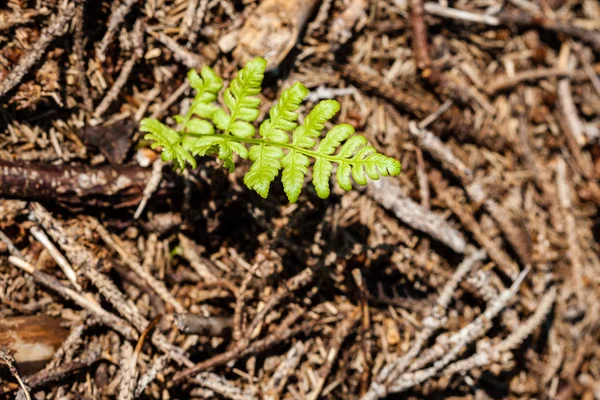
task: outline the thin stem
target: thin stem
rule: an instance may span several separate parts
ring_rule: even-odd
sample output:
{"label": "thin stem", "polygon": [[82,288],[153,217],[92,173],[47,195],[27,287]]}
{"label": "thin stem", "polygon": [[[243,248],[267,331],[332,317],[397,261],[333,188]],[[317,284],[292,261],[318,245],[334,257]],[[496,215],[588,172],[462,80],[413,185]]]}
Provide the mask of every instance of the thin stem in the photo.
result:
{"label": "thin stem", "polygon": [[288,143],[280,143],[260,138],[244,138],[227,134],[202,134],[200,135],[191,133],[181,132],[179,133],[182,134],[181,141],[186,137],[190,136],[195,137],[204,137],[223,138],[226,140],[231,140],[243,143],[262,145],[268,145],[293,150],[305,155],[316,159],[320,157],[329,161],[340,163],[344,162],[352,165],[359,164],[366,164],[368,160],[345,159],[334,155],[323,155],[311,150],[296,146],[296,145]]}

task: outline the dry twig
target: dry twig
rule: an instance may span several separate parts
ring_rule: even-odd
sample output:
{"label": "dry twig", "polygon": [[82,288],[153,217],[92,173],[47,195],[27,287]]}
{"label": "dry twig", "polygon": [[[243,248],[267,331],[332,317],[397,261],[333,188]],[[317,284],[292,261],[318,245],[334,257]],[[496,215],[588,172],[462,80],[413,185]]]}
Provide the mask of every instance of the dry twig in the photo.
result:
{"label": "dry twig", "polygon": [[383,207],[393,212],[396,217],[411,227],[428,234],[458,253],[464,253],[466,245],[465,239],[461,233],[449,225],[443,218],[429,210],[421,206],[405,196],[400,188],[388,179],[384,185],[384,180],[380,180],[372,182],[368,190],[371,197]]}
{"label": "dry twig", "polygon": [[69,2],[65,6],[60,8],[58,13],[52,17],[47,27],[43,29],[38,40],[33,45],[27,54],[21,57],[17,66],[12,69],[6,78],[0,82],[0,97],[3,96],[17,85],[27,73],[32,66],[43,56],[46,49],[51,42],[57,37],[64,33],[65,29],[75,14],[76,8],[74,2]]}

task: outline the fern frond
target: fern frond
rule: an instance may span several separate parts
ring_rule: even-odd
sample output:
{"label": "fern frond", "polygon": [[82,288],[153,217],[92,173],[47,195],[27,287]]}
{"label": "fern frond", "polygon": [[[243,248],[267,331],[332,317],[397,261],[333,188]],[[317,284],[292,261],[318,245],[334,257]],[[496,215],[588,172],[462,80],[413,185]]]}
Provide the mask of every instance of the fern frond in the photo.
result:
{"label": "fern frond", "polygon": [[[289,142],[289,137],[287,133],[292,131],[297,125],[296,121],[298,116],[296,112],[304,98],[305,98],[309,91],[303,84],[297,82],[293,86],[282,92],[281,98],[271,109],[269,113],[270,119],[264,121],[260,126],[259,132],[262,138],[280,144],[285,144]],[[269,145],[265,143],[262,143],[251,146],[249,155],[250,159],[253,163],[244,179],[245,184],[250,188],[255,190],[264,198],[268,197],[269,188],[271,183],[279,173],[281,166],[281,160],[284,156],[283,150],[275,145]]]}
{"label": "fern frond", "polygon": [[140,130],[147,133],[144,138],[148,140],[153,140],[154,142],[151,146],[153,149],[158,147],[162,148],[161,158],[165,161],[173,160],[177,169],[183,170],[187,161],[195,168],[196,166],[196,160],[181,146],[181,137],[179,133],[163,124],[155,119],[146,118],[140,121]]}
{"label": "fern frond", "polygon": [[280,99],[269,111],[269,118],[260,125],[259,137],[255,137],[255,128],[251,123],[258,118],[260,101],[256,96],[260,91],[267,62],[260,57],[249,62],[236,76],[224,93],[225,109],[213,104],[222,86],[222,80],[210,68],[204,67],[199,75],[194,71],[189,71],[188,80],[197,93],[186,116],[175,116],[175,121],[181,126],[177,132],[154,119],[143,119],[139,129],[148,133],[145,138],[153,141],[152,148],[162,147],[162,158],[166,161],[173,160],[177,169],[183,169],[186,163],[196,166],[194,157],[215,154],[231,172],[235,168],[234,153],[243,158],[250,158],[252,164],[244,179],[245,184],[263,197],[267,197],[270,186],[282,169],[282,180],[285,193],[291,202],[297,202],[313,159],[312,182],[319,197],[326,198],[330,195],[330,179],[336,163],[338,168],[335,177],[340,187],[346,191],[352,188],[351,176],[357,184],[365,185],[370,177],[375,180],[387,175],[399,175],[401,167],[399,162],[376,151],[362,135],[354,135],[354,128],[347,124],[336,125],[317,144],[325,125],[340,109],[339,103],[334,100],[323,100],[313,108],[300,126],[297,125],[297,111],[309,90],[298,82],[283,92]]}
{"label": "fern frond", "polygon": [[341,124],[332,128],[321,141],[317,150],[319,157],[317,157],[313,169],[313,177],[312,181],[318,196],[324,199],[328,198],[330,194],[330,188],[329,181],[333,168],[332,162],[328,159],[324,158],[323,156],[332,154],[336,151],[343,141],[347,140],[354,132],[354,127],[348,124]]}
{"label": "fern frond", "polygon": [[193,69],[188,72],[188,80],[191,86],[196,92],[196,93],[189,110],[185,117],[181,117],[176,121],[182,125],[181,129],[184,131],[188,130],[196,132],[195,127],[190,125],[196,119],[192,119],[193,115],[204,119],[213,117],[211,116],[220,108],[212,103],[217,99],[218,93],[221,89],[223,85],[222,79],[208,66],[204,66],[201,70],[200,75]]}
{"label": "fern frond", "polygon": [[310,160],[305,153],[299,151],[296,147],[302,149],[311,149],[317,144],[315,139],[320,136],[325,123],[336,114],[340,107],[338,102],[334,100],[324,100],[315,106],[306,118],[303,124],[295,129],[292,136],[292,145],[294,146],[282,160],[283,167],[282,180],[285,192],[290,202],[296,202],[304,184],[304,178],[308,171]]}
{"label": "fern frond", "polygon": [[349,138],[341,148],[338,154],[340,159],[336,176],[338,183],[342,189],[348,191],[352,189],[349,175],[351,174],[356,183],[363,185],[367,184],[367,176],[376,181],[380,176],[397,175],[401,172],[401,166],[398,161],[377,152],[375,148],[371,146],[367,146],[367,139],[359,135]]}
{"label": "fern frond", "polygon": [[253,136],[255,132],[254,126],[249,123],[257,119],[259,115],[259,111],[260,99],[253,97],[260,93],[266,67],[266,60],[262,58],[255,58],[246,64],[244,68],[238,72],[236,77],[225,91],[224,96],[224,101],[229,111],[229,115],[225,110],[221,109],[217,110],[213,116],[213,120],[218,128],[224,131],[225,135],[231,134],[239,137],[248,138]]}

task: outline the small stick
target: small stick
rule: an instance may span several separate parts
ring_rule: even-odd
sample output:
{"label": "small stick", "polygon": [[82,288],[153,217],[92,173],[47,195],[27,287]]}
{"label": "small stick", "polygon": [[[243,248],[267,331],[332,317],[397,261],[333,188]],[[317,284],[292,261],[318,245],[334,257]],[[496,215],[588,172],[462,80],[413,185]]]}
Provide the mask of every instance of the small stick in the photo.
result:
{"label": "small stick", "polygon": [[417,161],[417,176],[419,185],[419,189],[421,205],[428,210],[430,207],[430,193],[428,179],[425,169],[425,163],[423,157],[423,153],[420,148],[416,148],[415,150]]}
{"label": "small stick", "polygon": [[573,211],[571,197],[571,193],[566,174],[566,164],[562,158],[556,159],[556,179],[557,191],[564,221],[568,247],[568,256],[571,263],[572,271],[570,275],[574,282],[575,292],[581,300],[584,295],[584,267],[580,259],[581,251],[577,235],[577,225]]}
{"label": "small stick", "polygon": [[180,233],[178,237],[181,247],[183,253],[183,257],[189,262],[191,266],[196,272],[206,283],[210,283],[217,282],[218,278],[213,274],[203,261],[199,255],[196,247],[196,243],[184,235]]}
{"label": "small stick", "polygon": [[179,34],[183,37],[187,36],[189,33],[193,24],[197,9],[199,0],[189,0],[183,20],[181,24]]}
{"label": "small stick", "polygon": [[200,0],[200,3],[197,8],[191,29],[189,35],[188,40],[187,47],[192,47],[196,43],[199,31],[200,31],[209,2],[209,0]]}
{"label": "small stick", "polygon": [[434,96],[428,92],[418,93],[418,94],[408,90],[401,90],[385,82],[383,77],[373,71],[351,63],[340,66],[342,74],[351,81],[358,83],[357,87],[359,87],[363,90],[370,91],[387,100],[396,106],[407,111],[420,118],[433,113],[439,108],[439,103]]}
{"label": "small stick", "polygon": [[143,392],[148,385],[155,379],[157,375],[161,372],[167,367],[169,360],[168,355],[161,355],[152,363],[152,367],[143,375],[139,378],[137,386],[135,390],[135,397],[139,397]]}
{"label": "small stick", "polygon": [[308,347],[305,343],[298,341],[290,348],[286,354],[285,359],[281,362],[264,389],[264,399],[267,400],[280,400],[279,399],[288,379],[295,371],[302,357],[305,353]]}
{"label": "small stick", "polygon": [[277,290],[275,294],[271,295],[262,309],[258,312],[256,314],[254,318],[246,329],[245,334],[246,340],[249,340],[255,329],[263,320],[269,311],[284,299],[292,293],[308,285],[315,277],[315,272],[309,266],[296,275],[290,278],[281,286]]}
{"label": "small stick", "polygon": [[472,170],[465,165],[459,158],[455,156],[450,147],[439,139],[440,138],[431,132],[419,127],[413,120],[408,125],[410,134],[416,138],[419,147],[428,152],[435,159],[439,161],[442,165],[456,176],[462,181],[470,182],[472,180],[473,174]]}
{"label": "small stick", "polygon": [[192,367],[179,372],[172,378],[172,382],[175,383],[191,377],[203,370],[216,367],[241,358],[251,354],[259,353],[281,342],[302,332],[309,332],[314,326],[318,324],[318,320],[309,321],[292,328],[289,327],[300,315],[297,313],[292,313],[275,331],[263,339],[257,340],[247,346],[234,346],[225,352],[200,362]]}
{"label": "small stick", "polygon": [[215,392],[226,398],[233,400],[256,400],[257,398],[253,395],[244,391],[224,378],[213,373],[208,372],[204,372],[197,375],[193,380],[194,382]]}
{"label": "small stick", "polygon": [[83,354],[74,361],[61,365],[49,370],[43,370],[35,374],[25,378],[25,382],[32,388],[37,388],[62,379],[77,371],[88,367],[92,365],[100,359],[100,352],[98,348],[92,348],[92,349]]}
{"label": "small stick", "polygon": [[189,83],[186,79],[155,111],[151,114],[150,118],[160,118],[166,110],[186,92],[190,87]]}
{"label": "small stick", "polygon": [[516,86],[522,82],[526,82],[537,81],[553,77],[569,77],[573,73],[562,68],[547,68],[545,69],[536,69],[518,72],[511,76],[503,76],[495,79],[487,85],[486,90],[488,94],[493,94]]}
{"label": "small stick", "polygon": [[[579,118],[577,110],[573,100],[570,81],[567,77],[559,80],[557,87],[557,93],[558,101],[562,117],[565,119],[566,134],[571,135],[575,141],[580,147],[585,145],[587,141],[583,132],[583,127]],[[574,64],[567,55],[567,61],[568,65],[567,68],[570,72],[574,68]]]}
{"label": "small stick", "polygon": [[57,37],[63,34],[67,25],[71,20],[75,14],[75,7],[74,2],[66,4],[66,7],[61,7],[57,15],[52,16],[48,26],[43,29],[38,40],[32,46],[28,53],[20,58],[17,66],[13,68],[5,79],[0,82],[0,97],[3,96],[17,85],[27,73],[32,66],[42,57],[48,45]]}
{"label": "small stick", "polygon": [[147,29],[147,32],[152,35],[155,39],[161,43],[172,52],[175,59],[181,62],[188,68],[192,69],[197,68],[206,63],[203,58],[187,50],[170,37],[163,32],[160,32],[157,34],[151,31],[151,29]]}
{"label": "small stick", "polygon": [[3,231],[0,230],[0,239],[7,247],[10,254],[14,256],[19,258],[23,258],[19,250]]}
{"label": "small stick", "polygon": [[[34,203],[31,207],[34,216],[49,234],[61,247],[70,261],[80,267],[91,282],[122,316],[128,320],[140,333],[148,326],[148,322],[140,312],[136,305],[128,302],[126,297],[113,282],[95,268],[89,266],[98,264],[100,260],[86,248],[78,243],[66,233],[62,225],[42,206],[38,203]],[[183,350],[171,344],[161,332],[155,332],[152,337],[152,342],[172,359],[183,365],[189,366],[194,364],[185,356]],[[135,332],[134,339],[137,338],[137,332]]]}
{"label": "small stick", "polygon": [[86,328],[94,325],[97,321],[93,318],[86,318],[90,315],[84,312],[84,319],[74,327],[72,327],[68,337],[63,342],[59,348],[55,352],[50,362],[46,365],[45,370],[49,371],[59,366],[63,361],[71,361],[71,356],[76,349],[82,342],[82,336]]}
{"label": "small stick", "polygon": [[128,60],[122,66],[118,77],[111,88],[95,109],[93,114],[95,118],[100,118],[107,110],[110,105],[117,97],[126,83],[136,63],[143,53],[142,21],[138,20],[134,26],[132,33],[133,47],[134,45],[135,50]]}
{"label": "small stick", "polygon": [[136,365],[132,362],[135,358],[133,348],[130,342],[124,341],[120,349],[120,358],[119,362],[120,370],[120,379],[117,400],[133,400],[135,388],[137,384],[138,372]]}
{"label": "small stick", "polygon": [[480,368],[494,361],[501,359],[502,354],[506,352],[514,349],[522,343],[543,321],[551,309],[556,299],[557,291],[555,287],[546,292],[535,309],[535,312],[529,317],[525,323],[520,324],[519,328],[509,335],[506,339],[490,348],[486,348],[467,358],[449,365],[442,373],[446,376],[451,376],[458,373],[463,374],[474,368]]}
{"label": "small stick", "polygon": [[429,2],[424,5],[425,11],[430,14],[445,18],[455,19],[465,22],[469,22],[480,23],[493,26],[506,25],[515,25],[523,27],[531,26],[551,31],[565,34],[582,40],[590,44],[596,51],[600,51],[600,36],[596,31],[592,31],[577,27],[572,25],[551,20],[545,17],[535,16],[531,16],[523,13],[517,14],[502,12],[495,16],[474,13],[453,8],[445,7],[433,2]]}
{"label": "small stick", "polygon": [[429,115],[421,121],[418,124],[419,129],[424,129],[437,119],[443,114],[451,108],[454,104],[453,100],[446,100],[436,111]]}
{"label": "small stick", "polygon": [[86,69],[84,61],[83,31],[84,11],[85,2],[81,2],[81,5],[77,8],[75,16],[75,27],[73,49],[75,56],[75,67],[77,71],[77,77],[85,109],[91,112],[93,109],[93,102],[90,93],[86,76]]}
{"label": "small stick", "polygon": [[257,261],[253,266],[247,273],[241,283],[239,288],[236,293],[236,304],[235,304],[233,320],[232,322],[233,330],[232,336],[235,341],[239,341],[243,335],[242,329],[243,315],[243,308],[246,295],[247,288],[255,273],[257,269],[260,264]]}
{"label": "small stick", "polygon": [[25,24],[30,23],[36,17],[42,15],[48,15],[51,11],[45,7],[40,9],[20,9],[18,13],[14,13],[12,12],[8,15],[4,14],[0,21],[0,31],[5,31],[16,25]]}
{"label": "small stick", "polygon": [[402,392],[434,376],[457,357],[464,347],[471,343],[483,334],[488,329],[489,323],[501,310],[505,308],[509,300],[515,296],[519,288],[529,271],[529,269],[524,269],[510,287],[501,293],[499,297],[490,302],[485,311],[481,314],[471,323],[449,338],[448,342],[452,347],[443,351],[441,359],[435,361],[431,367],[421,370],[404,374],[397,383],[396,381],[391,388],[390,393],[397,393]]}
{"label": "small stick", "polygon": [[408,351],[401,357],[396,358],[393,362],[385,366],[380,372],[376,379],[372,382],[369,392],[377,392],[381,398],[381,393],[390,385],[385,382],[393,382],[403,373],[409,364],[420,352],[423,346],[430,338],[433,333],[446,323],[447,319],[447,310],[454,293],[460,282],[470,273],[474,266],[483,260],[486,255],[484,251],[479,250],[474,252],[463,260],[456,270],[451,279],[446,283],[429,315],[423,321],[424,328],[417,335],[414,342]]}
{"label": "small stick", "polygon": [[347,336],[351,333],[354,327],[359,320],[361,314],[360,307],[357,307],[355,311],[349,316],[340,322],[336,328],[334,335],[329,344],[328,350],[325,363],[318,372],[318,380],[316,386],[308,396],[307,399],[312,400],[317,400],[321,394],[327,378],[331,372],[333,364],[336,359],[340,349]]}
{"label": "small stick", "polygon": [[424,4],[424,9],[427,13],[441,17],[460,20],[467,22],[473,22],[496,26],[500,25],[500,20],[494,16],[478,14],[457,9],[442,6],[436,3],[429,2]]}
{"label": "small stick", "polygon": [[417,66],[421,74],[421,77],[425,79],[434,86],[440,83],[441,78],[438,69],[433,67],[433,64],[429,52],[427,25],[424,18],[423,0],[410,0],[410,21],[413,35],[412,40],[412,47]]}
{"label": "small stick", "polygon": [[439,198],[446,203],[446,204],[459,219],[464,227],[473,234],[475,239],[487,252],[489,256],[508,277],[515,277],[518,272],[518,268],[507,254],[490,238],[486,235],[470,211],[469,211],[450,195],[445,185],[439,172],[435,171],[431,175],[430,180]]}
{"label": "small stick", "polygon": [[586,58],[582,46],[578,43],[573,43],[572,46],[575,50],[578,58],[583,67],[584,72],[588,77],[598,95],[600,95],[600,79]]}
{"label": "small stick", "polygon": [[57,264],[63,271],[65,275],[70,282],[77,291],[81,292],[82,290],[81,286],[77,283],[77,275],[68,261],[50,240],[46,234],[42,230],[35,226],[30,228],[30,232],[38,242],[40,242],[46,249]]}
{"label": "small stick", "polygon": [[143,211],[147,203],[151,197],[153,193],[157,190],[163,177],[162,170],[164,164],[160,158],[157,158],[154,162],[152,166],[152,173],[149,180],[144,189],[142,198],[134,214],[134,219],[138,219]]}
{"label": "small stick", "polygon": [[117,7],[112,13],[109,18],[108,24],[108,28],[103,38],[100,43],[97,47],[96,54],[100,61],[105,61],[105,53],[108,46],[112,41],[112,39],[119,26],[123,21],[125,17],[130,11],[132,7],[138,0],[125,0],[122,4]]}
{"label": "small stick", "polygon": [[13,357],[9,354],[4,351],[5,350],[0,349],[0,358],[5,362],[8,367],[11,374],[17,381],[19,385],[27,400],[31,400],[30,396],[29,391],[21,378],[19,373],[15,365],[15,361]]}
{"label": "small stick", "polygon": [[102,224],[94,218],[90,218],[91,225],[99,234],[104,242],[119,254],[126,264],[158,295],[167,303],[171,305],[177,313],[185,313],[186,309],[176,300],[166,287],[143,268],[141,264],[120,245],[111,235]]}
{"label": "small stick", "polygon": [[423,207],[405,196],[402,192],[401,188],[395,184],[389,179],[381,179],[372,182],[368,189],[368,193],[378,204],[394,213],[395,216],[406,224],[413,228],[428,234],[458,253],[464,253],[466,246],[466,242],[462,234],[457,230],[451,227],[442,217]]}
{"label": "small stick", "polygon": [[455,175],[462,183],[471,201],[477,204],[482,204],[486,210],[496,222],[506,238],[522,260],[524,264],[529,265],[531,261],[531,252],[528,241],[523,239],[524,236],[515,225],[507,216],[506,211],[486,193],[481,185],[473,181],[473,172],[458,158],[454,154],[451,149],[436,136],[430,132],[419,128],[415,122],[411,121],[409,124],[409,130],[413,136],[417,138],[419,146],[430,153],[434,158],[441,162],[444,167]]}
{"label": "small stick", "polygon": [[127,338],[137,338],[137,334],[133,328],[125,321],[103,309],[99,304],[80,294],[74,290],[64,286],[52,276],[38,270],[34,266],[22,259],[11,255],[8,260],[12,264],[31,275],[37,283],[42,285],[54,291],[62,296],[71,300],[94,315],[108,327],[120,333]]}
{"label": "small stick", "polygon": [[211,337],[222,337],[226,336],[227,332],[232,330],[233,321],[231,317],[226,317],[212,316],[206,317],[194,314],[186,314],[180,314],[176,315],[177,328],[183,333],[193,335],[199,335]]}
{"label": "small stick", "polygon": [[118,400],[132,400],[135,396],[139,372],[137,368],[137,363],[142,350],[143,345],[147,336],[159,322],[162,316],[160,315],[156,317],[149,323],[141,334],[134,349],[132,349],[130,342],[124,342],[121,348],[121,379]]}

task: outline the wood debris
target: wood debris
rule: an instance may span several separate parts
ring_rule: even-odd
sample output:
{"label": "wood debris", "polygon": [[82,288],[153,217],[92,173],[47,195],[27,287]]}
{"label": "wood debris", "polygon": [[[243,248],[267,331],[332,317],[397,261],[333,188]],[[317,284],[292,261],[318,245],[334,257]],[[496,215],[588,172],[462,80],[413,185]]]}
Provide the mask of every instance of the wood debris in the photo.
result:
{"label": "wood debris", "polygon": [[[0,398],[35,399],[320,399],[446,398],[461,399],[592,399],[600,396],[600,232],[600,8],[595,0],[500,1],[346,0],[161,0],[108,2],[9,0],[0,11]],[[236,158],[237,170],[230,174],[212,157],[197,157],[198,168],[175,173],[137,128],[142,118],[158,118],[171,126],[189,109],[194,92],[186,78],[187,71],[209,65],[227,84],[245,62],[257,55],[268,59],[257,124],[263,121],[281,92],[299,80],[311,91],[299,109],[300,124],[319,100],[337,99],[341,110],[325,128],[350,123],[379,151],[402,162],[401,176],[383,178],[346,193],[333,183],[329,199],[318,199],[309,177],[297,203],[289,204],[278,180],[265,200],[246,188],[242,180],[250,161]]]}

